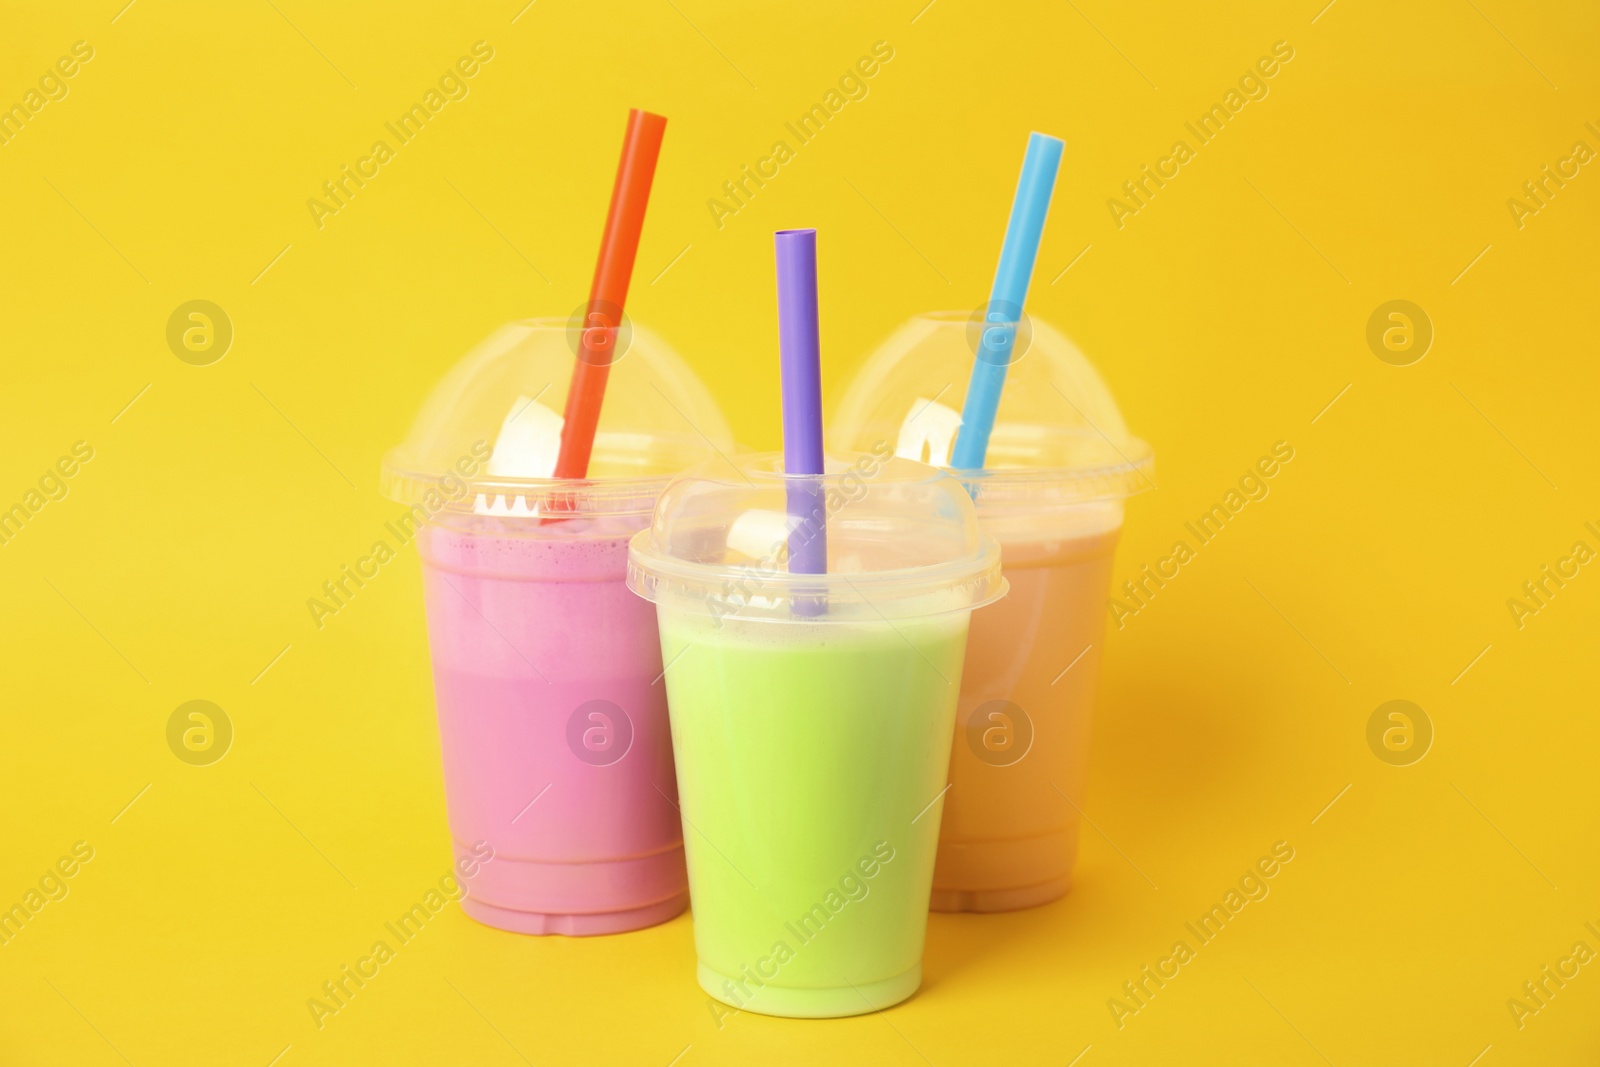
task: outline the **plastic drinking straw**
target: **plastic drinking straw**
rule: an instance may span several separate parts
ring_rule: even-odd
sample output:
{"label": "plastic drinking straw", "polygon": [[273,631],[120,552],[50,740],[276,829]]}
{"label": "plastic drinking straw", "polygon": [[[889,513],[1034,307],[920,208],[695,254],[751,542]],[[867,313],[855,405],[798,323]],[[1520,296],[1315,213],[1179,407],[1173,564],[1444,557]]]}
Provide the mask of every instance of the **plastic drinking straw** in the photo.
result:
{"label": "plastic drinking straw", "polygon": [[580,351],[569,390],[554,477],[579,479],[587,473],[610,365],[614,360],[614,346],[632,273],[653,178],[667,119],[639,109],[631,109],[580,339]]}
{"label": "plastic drinking straw", "polygon": [[1033,131],[1030,136],[1011,211],[962,414],[962,424],[952,453],[951,466],[962,471],[983,468],[1015,338],[1015,324],[1020,322],[1063,149],[1062,140]]}
{"label": "plastic drinking straw", "polygon": [[[785,474],[822,475],[824,471],[815,229],[779,230],[775,236]],[[826,572],[825,494],[819,479],[790,481],[787,490],[787,508],[794,525],[789,536],[788,570],[792,573],[819,574]],[[818,614],[824,609],[823,601],[800,598],[795,603],[796,614]]]}

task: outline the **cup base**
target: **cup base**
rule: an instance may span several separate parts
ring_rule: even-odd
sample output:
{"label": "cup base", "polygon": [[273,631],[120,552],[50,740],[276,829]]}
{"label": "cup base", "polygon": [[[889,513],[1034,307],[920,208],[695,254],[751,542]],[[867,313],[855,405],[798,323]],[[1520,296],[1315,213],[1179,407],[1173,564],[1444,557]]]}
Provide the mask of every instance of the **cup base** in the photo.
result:
{"label": "cup base", "polygon": [[741,983],[749,989],[749,980],[741,976],[725,975],[700,962],[697,971],[698,983],[705,992],[718,1001],[743,1010],[770,1016],[793,1018],[834,1018],[866,1014],[898,1004],[912,996],[920,986],[922,971],[920,963],[899,975],[875,982],[839,988],[803,988],[766,985],[755,990],[754,995],[741,1003],[724,989],[724,983]]}
{"label": "cup base", "polygon": [[1046,904],[1061,898],[1072,888],[1071,874],[1031,886],[976,890],[965,890],[933,888],[930,900],[930,911],[946,913],[953,912],[996,913],[1028,909]]}
{"label": "cup base", "polygon": [[522,911],[485,903],[468,896],[462,898],[461,907],[469,917],[485,925],[501,930],[530,935],[598,936],[642,929],[668,921],[684,911],[688,904],[688,893],[684,892],[666,900],[638,908],[620,911],[580,914],[559,914]]}

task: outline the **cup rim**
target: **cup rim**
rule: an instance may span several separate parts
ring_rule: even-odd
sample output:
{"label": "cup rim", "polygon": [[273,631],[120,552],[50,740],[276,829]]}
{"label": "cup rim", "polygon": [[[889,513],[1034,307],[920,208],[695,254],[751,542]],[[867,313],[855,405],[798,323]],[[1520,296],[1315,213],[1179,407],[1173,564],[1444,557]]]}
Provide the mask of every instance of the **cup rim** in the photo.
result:
{"label": "cup rim", "polygon": [[[400,504],[423,507],[431,512],[537,518],[561,516],[626,515],[651,514],[657,499],[678,473],[654,475],[568,479],[476,475],[469,479],[447,472],[422,472],[404,456],[402,445],[387,452],[382,463],[379,493]],[[446,492],[441,483],[454,477],[462,490]],[[426,496],[431,492],[439,495],[443,502],[430,508]],[[489,511],[480,511],[477,506],[481,501]]]}
{"label": "cup rim", "polygon": [[[701,561],[670,553],[657,543],[657,523],[630,538],[627,583],[635,593],[660,605],[699,606],[703,614],[749,618],[827,620],[828,614],[808,616],[795,613],[792,608],[803,600],[863,609],[844,613],[853,622],[929,616],[980,607],[1001,598],[1008,588],[1001,571],[1000,545],[977,524],[974,512],[970,529],[975,540],[962,544],[960,554],[931,563],[855,572],[791,573],[774,558],[757,561],[754,565]],[[783,453],[745,453],[733,464],[736,474],[752,487],[806,484],[828,491],[861,472],[860,461],[869,456],[894,465],[894,485],[934,487],[964,509],[972,506],[965,492],[948,471],[891,455],[832,452],[826,462],[836,469],[820,475],[783,472]],[[701,468],[709,481],[717,466],[708,463]],[[742,489],[730,476],[723,484]]]}
{"label": "cup rim", "polygon": [[[1120,445],[1091,423],[1080,432],[1085,438],[1098,438],[1120,457],[1120,461],[1030,467],[1014,466],[990,466],[975,470],[939,466],[968,485],[980,489],[976,501],[981,512],[1004,502],[1009,506],[1037,499],[1041,505],[1058,506],[1063,504],[1094,503],[1126,499],[1154,488],[1154,451],[1148,442],[1131,434]],[[914,312],[899,329],[903,330],[908,324],[923,323],[927,329],[952,326],[971,327],[975,312],[969,309],[936,309]]]}
{"label": "cup rim", "polygon": [[[1009,582],[1001,570],[1001,548],[994,538],[982,533],[977,554],[947,563],[863,573],[796,574],[785,571],[692,562],[652,550],[649,528],[630,537],[626,581],[629,590],[663,608],[699,606],[695,614],[744,620],[827,622],[853,624],[902,621],[973,610],[997,602],[1009,592]],[[864,605],[870,610],[843,618],[836,614],[797,615],[791,605],[807,598],[840,607]],[[943,600],[926,602],[942,593]]]}

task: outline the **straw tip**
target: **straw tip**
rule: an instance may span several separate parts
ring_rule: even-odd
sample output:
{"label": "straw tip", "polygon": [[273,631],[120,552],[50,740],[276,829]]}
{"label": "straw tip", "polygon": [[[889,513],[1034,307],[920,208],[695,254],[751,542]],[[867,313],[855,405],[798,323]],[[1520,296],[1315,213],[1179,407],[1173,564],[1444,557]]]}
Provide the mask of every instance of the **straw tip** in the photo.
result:
{"label": "straw tip", "polygon": [[797,256],[806,259],[814,260],[817,246],[817,231],[813,228],[799,228],[774,231],[774,247],[780,259]]}

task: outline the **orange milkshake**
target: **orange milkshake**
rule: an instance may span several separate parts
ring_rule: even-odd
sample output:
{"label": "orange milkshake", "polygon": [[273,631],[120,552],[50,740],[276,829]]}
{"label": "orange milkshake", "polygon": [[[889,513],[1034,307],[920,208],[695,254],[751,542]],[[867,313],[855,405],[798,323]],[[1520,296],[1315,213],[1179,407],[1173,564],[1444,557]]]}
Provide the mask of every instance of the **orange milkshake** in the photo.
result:
{"label": "orange milkshake", "polygon": [[[952,745],[948,787],[940,803],[941,827],[931,901],[933,910],[992,912],[1032,907],[1056,899],[1071,887],[1084,801],[1092,724],[1115,549],[1123,523],[1124,499],[1153,486],[1151,447],[1129,433],[1111,393],[1093,366],[1066,336],[1042,321],[1021,322],[981,470],[955,472],[976,500],[980,529],[999,544],[1010,596],[972,619]],[[877,442],[893,442],[895,454],[946,467],[963,424],[961,384],[966,381],[982,326],[980,316],[946,312],[917,316],[901,327],[867,362],[846,392],[831,429],[836,448],[870,449]]]}
{"label": "orange milkshake", "polygon": [[930,907],[939,911],[1002,911],[1034,906],[1059,897],[1070,887],[1085,787],[1092,718],[1106,618],[1105,603],[1120,526],[1120,506],[1106,528],[1081,534],[1002,543],[1003,572],[1010,583],[1010,596],[973,617],[961,690]]}

